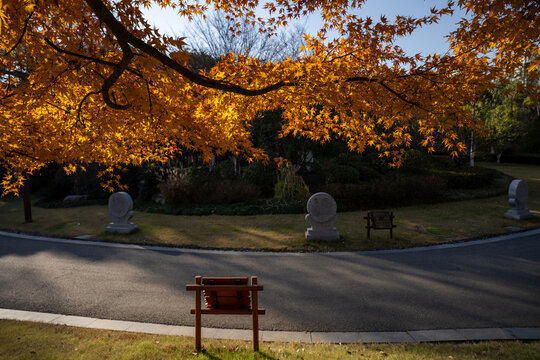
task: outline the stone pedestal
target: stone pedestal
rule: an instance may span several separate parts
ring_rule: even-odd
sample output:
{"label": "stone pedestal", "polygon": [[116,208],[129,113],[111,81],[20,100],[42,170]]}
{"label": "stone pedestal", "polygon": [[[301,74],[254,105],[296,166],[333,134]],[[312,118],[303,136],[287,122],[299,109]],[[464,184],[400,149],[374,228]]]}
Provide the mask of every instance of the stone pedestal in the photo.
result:
{"label": "stone pedestal", "polygon": [[522,180],[517,179],[512,181],[509,187],[509,203],[511,207],[504,215],[505,219],[506,218],[517,220],[527,219],[533,217],[533,215],[526,207],[528,200],[528,187],[526,182]]}
{"label": "stone pedestal", "polygon": [[115,233],[128,234],[138,229],[136,225],[129,221],[133,215],[133,202],[131,196],[124,192],[118,192],[111,195],[108,202],[109,210],[109,214],[112,220],[112,222],[107,226],[106,230]]}
{"label": "stone pedestal", "polygon": [[307,207],[308,213],[304,219],[312,226],[306,230],[305,234],[307,241],[335,241],[339,240],[339,233],[333,225],[337,219],[337,213],[336,215],[337,206],[335,201],[330,194],[320,192],[311,196],[307,203]]}

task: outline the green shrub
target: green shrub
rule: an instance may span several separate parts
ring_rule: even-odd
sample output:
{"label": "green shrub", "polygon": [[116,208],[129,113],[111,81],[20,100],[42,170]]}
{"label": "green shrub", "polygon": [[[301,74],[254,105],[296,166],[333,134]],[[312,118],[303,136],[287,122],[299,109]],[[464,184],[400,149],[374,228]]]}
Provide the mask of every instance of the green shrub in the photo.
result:
{"label": "green shrub", "polygon": [[253,200],[259,198],[260,194],[260,190],[256,185],[247,183],[241,180],[227,179],[222,179],[198,184],[192,184],[192,194],[191,198],[194,204],[229,204]]}
{"label": "green shrub", "polygon": [[184,170],[187,180],[192,184],[201,184],[214,181],[217,177],[210,171],[209,166],[196,166],[198,167],[192,166],[194,167],[185,168]]}
{"label": "green shrub", "polygon": [[510,154],[512,153],[507,154],[503,153],[501,157],[501,162],[513,163],[526,164],[536,165],[540,165],[540,154],[532,154],[522,153]]}
{"label": "green shrub", "polygon": [[310,197],[309,189],[303,180],[301,176],[297,175],[293,167],[289,165],[288,167],[280,168],[280,172],[279,179],[275,186],[274,198],[278,203],[287,204],[304,204]]}
{"label": "green shrub", "polygon": [[308,165],[310,166],[303,166],[297,171],[297,175],[300,175],[310,190],[311,193],[315,193],[314,189],[316,189],[322,185],[326,184],[327,179],[327,175],[320,164],[318,162],[315,162]]}
{"label": "green shrub", "polygon": [[430,165],[432,168],[439,169],[452,169],[456,168],[457,165],[456,160],[447,155],[430,155],[429,157]]}
{"label": "green shrub", "polygon": [[254,184],[258,186],[261,190],[262,196],[267,197],[272,197],[274,192],[274,188],[277,181],[278,171],[277,166],[274,162],[270,162],[266,164],[259,162],[253,162],[242,169],[242,179],[248,183]]}
{"label": "green shrub", "polygon": [[372,161],[365,156],[357,153],[353,153],[349,152],[341,156],[336,159],[332,159],[333,161],[337,161],[337,164],[342,165],[348,165],[358,169],[360,167],[365,167],[365,166],[369,167]]}
{"label": "green shrub", "polygon": [[174,167],[163,167],[165,168],[160,168],[158,176],[158,184],[157,186],[166,204],[172,204],[187,203],[191,201],[191,185],[185,173],[180,168]]}
{"label": "green shrub", "polygon": [[414,175],[412,176],[400,177],[393,179],[389,179],[385,181],[387,183],[378,183],[374,184],[375,190],[381,194],[382,194],[384,200],[389,204],[394,198],[402,205],[407,205],[410,201],[433,202],[441,200],[444,196],[444,193],[447,189],[447,184],[445,180],[437,176],[431,175]]}
{"label": "green shrub", "polygon": [[403,161],[400,170],[404,172],[411,172],[416,173],[421,172],[430,167],[430,159],[428,155],[418,150],[414,149],[409,149],[403,156]]}
{"label": "green shrub", "polygon": [[187,203],[191,201],[191,186],[189,182],[185,179],[181,177],[170,177],[158,183],[158,188],[165,201],[165,203],[170,204]]}
{"label": "green shrub", "polygon": [[[262,200],[245,203],[238,203],[226,205],[212,204],[189,204],[167,205],[158,206],[154,204],[150,205],[146,204],[136,204],[136,210],[141,211],[173,215],[199,216],[216,214],[217,215],[232,215],[237,216],[263,214],[292,214],[305,213],[305,204],[281,204],[274,201],[263,201]],[[338,205],[338,209],[342,210]]]}
{"label": "green shrub", "polygon": [[332,167],[328,170],[327,184],[328,183],[349,184],[353,184],[358,182],[360,177],[359,171],[355,168],[351,166],[347,165],[336,165]]}
{"label": "green shrub", "polygon": [[216,204],[228,204],[248,201],[258,199],[261,193],[260,189],[257,185],[248,183],[240,180],[223,179],[215,182],[212,190],[208,195],[208,202]]}
{"label": "green shrub", "polygon": [[215,166],[211,171],[212,174],[215,179],[235,179],[237,176],[234,163],[232,160],[228,159],[226,160],[218,161]]}
{"label": "green shrub", "polygon": [[432,202],[442,199],[447,188],[445,180],[437,176],[415,175],[410,176],[404,176],[385,178],[380,181],[358,184],[329,184],[325,190],[334,197],[338,203],[342,203],[351,209],[358,209],[377,208],[387,206],[401,206],[421,202]]}
{"label": "green shrub", "polygon": [[474,167],[470,167],[454,170],[434,170],[433,173],[445,179],[449,188],[456,189],[456,188],[463,189],[472,189],[484,187],[491,185],[499,173],[495,170],[476,166]]}
{"label": "green shrub", "polygon": [[359,176],[359,181],[362,182],[372,181],[378,179],[382,177],[382,175],[374,169],[370,167],[364,166],[358,166],[356,169],[358,170]]}

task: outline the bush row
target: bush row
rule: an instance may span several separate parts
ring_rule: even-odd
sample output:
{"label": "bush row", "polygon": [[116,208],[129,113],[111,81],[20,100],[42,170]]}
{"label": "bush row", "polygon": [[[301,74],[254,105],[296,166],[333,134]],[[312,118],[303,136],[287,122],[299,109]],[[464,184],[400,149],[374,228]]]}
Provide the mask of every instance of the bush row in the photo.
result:
{"label": "bush row", "polygon": [[360,184],[330,184],[321,190],[327,192],[333,196],[338,203],[342,203],[351,209],[358,209],[377,208],[389,206],[402,206],[422,202],[434,202],[442,200],[447,187],[446,181],[440,177],[431,175],[425,176],[418,175],[416,176],[404,176],[389,178],[385,178],[375,182]]}
{"label": "bush row", "polygon": [[159,183],[158,187],[165,203],[168,204],[194,203],[201,204],[230,204],[240,202],[244,202],[260,198],[261,190],[256,185],[239,180],[227,179],[222,179],[206,182],[199,184],[192,183],[181,177],[171,177]]}
{"label": "bush row", "polygon": [[[501,162],[508,163],[526,164],[535,165],[540,165],[540,154],[518,153],[513,154],[511,153],[505,153],[503,152],[500,159]],[[478,161],[496,162],[496,154],[482,153],[477,156]]]}
{"label": "bush row", "polygon": [[455,189],[472,189],[479,188],[491,185],[499,173],[495,170],[475,166],[477,167],[470,167],[463,169],[453,170],[433,170],[432,173],[440,177],[446,181],[448,188]]}
{"label": "bush row", "polygon": [[136,209],[142,211],[173,215],[197,216],[210,215],[220,215],[239,216],[263,214],[284,214],[305,213],[305,205],[301,204],[286,204],[274,203],[270,201],[263,201],[251,203],[239,203],[228,205],[220,205],[210,204],[206,205],[194,204],[168,205],[160,206],[153,204],[137,204]]}

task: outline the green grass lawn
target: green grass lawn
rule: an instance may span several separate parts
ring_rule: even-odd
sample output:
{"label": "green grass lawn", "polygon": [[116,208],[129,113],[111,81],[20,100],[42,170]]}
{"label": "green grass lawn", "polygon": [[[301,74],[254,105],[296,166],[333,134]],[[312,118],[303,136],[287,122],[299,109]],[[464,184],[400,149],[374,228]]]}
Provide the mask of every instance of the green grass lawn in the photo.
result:
{"label": "green grass lawn", "polygon": [[360,211],[339,213],[336,227],[342,237],[338,243],[308,243],[303,235],[307,227],[303,214],[239,216],[179,216],[136,212],[133,220],[141,230],[129,235],[115,235],[107,233],[105,229],[110,220],[106,206],[94,206],[48,209],[33,207],[34,222],[29,224],[23,222],[22,200],[18,199],[0,199],[0,229],[64,237],[91,235],[94,240],[141,244],[209,248],[236,248],[303,251],[322,250],[363,250],[399,248],[456,241],[509,232],[506,227],[512,226],[526,229],[540,227],[540,166],[481,164],[487,167],[492,167],[513,176],[527,180],[529,187],[529,208],[536,217],[525,221],[506,220],[503,215],[509,208],[507,195],[472,200],[410,206],[383,210],[393,210],[397,227],[394,232],[394,239],[390,240],[388,231],[373,231],[371,240],[367,239],[365,228],[364,212]]}
{"label": "green grass lawn", "polygon": [[192,337],[164,336],[71,327],[47,324],[0,320],[0,359],[230,359],[304,359],[309,360],[344,359],[431,360],[453,360],[466,359],[489,360],[534,360],[540,358],[540,342],[530,342],[526,343],[514,341],[501,342],[418,344],[329,344],[275,343],[262,342],[260,353],[254,353],[250,342],[235,340],[220,340],[204,339],[203,344],[205,350],[199,353],[194,352],[194,342]]}

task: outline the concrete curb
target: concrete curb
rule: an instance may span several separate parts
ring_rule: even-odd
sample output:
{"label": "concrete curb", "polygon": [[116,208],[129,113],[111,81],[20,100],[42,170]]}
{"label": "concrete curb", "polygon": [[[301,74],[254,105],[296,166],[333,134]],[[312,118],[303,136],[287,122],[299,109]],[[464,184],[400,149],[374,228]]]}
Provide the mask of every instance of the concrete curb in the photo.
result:
{"label": "concrete curb", "polygon": [[304,252],[254,251],[248,250],[244,251],[236,250],[202,249],[180,248],[129,244],[113,243],[85,240],[71,239],[65,239],[50,237],[9,232],[0,230],[0,236],[25,239],[30,240],[75,245],[82,245],[124,249],[141,250],[146,250],[177,253],[212,254],[242,255],[257,256],[344,256],[367,255],[389,254],[400,253],[419,252],[472,246],[497,242],[510,240],[528,236],[540,235],[540,228],[530,230],[507,234],[477,240],[465,241],[437,245],[416,247],[403,249],[379,250],[356,251],[344,252]]}
{"label": "concrete curb", "polygon": [[[417,330],[394,332],[304,332],[282,331],[260,331],[260,340],[271,342],[277,341],[284,342],[317,343],[408,343],[431,342],[450,342],[500,340],[540,340],[540,328],[481,328],[477,329],[451,329]],[[0,319],[37,322],[60,325],[109,330],[165,335],[188,336],[194,336],[194,327],[158,324],[105,319],[26,311],[6,309],[0,308]],[[236,329],[202,328],[202,338],[252,340],[252,330]]]}

